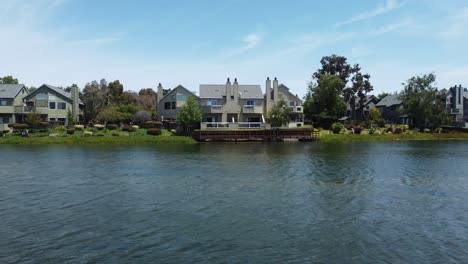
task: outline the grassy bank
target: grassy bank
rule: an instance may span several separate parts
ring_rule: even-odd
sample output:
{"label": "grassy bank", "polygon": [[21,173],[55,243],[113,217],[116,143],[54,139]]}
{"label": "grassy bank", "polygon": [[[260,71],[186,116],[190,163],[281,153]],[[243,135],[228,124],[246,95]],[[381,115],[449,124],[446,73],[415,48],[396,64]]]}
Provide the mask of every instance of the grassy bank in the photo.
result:
{"label": "grassy bank", "polygon": [[66,145],[144,145],[167,144],[193,144],[197,143],[190,137],[176,136],[172,136],[169,132],[163,131],[162,135],[158,136],[154,136],[146,135],[145,130],[135,132],[111,131],[101,131],[97,134],[90,136],[78,131],[71,135],[64,133],[58,133],[52,136],[50,133],[44,133],[30,134],[29,137],[24,137],[9,135],[5,137],[0,137],[0,144],[23,145],[45,145],[49,144]]}
{"label": "grassy bank", "polygon": [[336,142],[369,141],[407,141],[430,140],[468,140],[468,133],[455,133],[437,134],[423,133],[401,134],[389,134],[377,135],[363,134],[359,135],[353,134],[338,134],[320,133],[320,141],[325,142]]}

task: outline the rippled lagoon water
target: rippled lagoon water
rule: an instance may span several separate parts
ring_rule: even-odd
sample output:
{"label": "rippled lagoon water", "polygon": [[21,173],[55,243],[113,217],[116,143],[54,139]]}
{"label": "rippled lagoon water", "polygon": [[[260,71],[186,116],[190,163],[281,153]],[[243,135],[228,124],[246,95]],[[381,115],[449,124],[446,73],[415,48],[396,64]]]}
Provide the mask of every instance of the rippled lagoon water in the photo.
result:
{"label": "rippled lagoon water", "polygon": [[48,147],[0,146],[0,263],[221,263],[270,263],[274,262],[311,263],[431,263],[468,262],[468,141],[446,142],[409,142],[336,144],[314,143],[254,144],[205,144],[189,146],[145,147],[86,147],[52,146]]}

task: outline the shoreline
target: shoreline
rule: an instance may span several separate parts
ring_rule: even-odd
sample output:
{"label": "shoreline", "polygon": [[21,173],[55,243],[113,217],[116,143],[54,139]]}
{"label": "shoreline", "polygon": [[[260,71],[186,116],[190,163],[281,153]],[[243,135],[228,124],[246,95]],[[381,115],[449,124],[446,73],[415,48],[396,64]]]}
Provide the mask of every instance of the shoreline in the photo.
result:
{"label": "shoreline", "polygon": [[[197,142],[192,137],[178,136],[150,136],[142,135],[140,136],[127,136],[79,137],[75,136],[53,137],[49,137],[45,136],[41,137],[8,137],[0,138],[0,145],[160,145],[181,144],[185,145],[203,143],[214,143],[212,142]],[[393,134],[379,135],[325,134],[320,135],[319,140],[314,142],[321,143],[326,143],[339,142],[343,143],[354,142],[381,142],[404,141],[445,141],[468,140],[468,133],[427,134],[420,133],[416,134]],[[219,143],[235,143],[233,142],[216,142]]]}

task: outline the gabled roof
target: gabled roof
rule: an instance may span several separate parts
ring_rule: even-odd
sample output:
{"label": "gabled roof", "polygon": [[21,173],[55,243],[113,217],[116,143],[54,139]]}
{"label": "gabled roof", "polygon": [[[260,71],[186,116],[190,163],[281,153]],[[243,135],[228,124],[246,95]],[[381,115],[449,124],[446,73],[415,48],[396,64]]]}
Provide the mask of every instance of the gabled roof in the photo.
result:
{"label": "gabled roof", "polygon": [[[226,85],[212,84],[200,84],[200,98],[213,99],[221,99],[226,93]],[[239,97],[241,99],[263,99],[263,94],[260,85],[238,85]],[[233,89],[233,85],[231,85],[231,89]]]}
{"label": "gabled roof", "polygon": [[396,95],[392,94],[394,95],[388,95],[381,99],[379,103],[375,106],[380,107],[389,107],[394,105],[398,105],[402,103],[400,99],[398,94]]}
{"label": "gabled roof", "polygon": [[182,89],[193,95],[196,99],[197,98],[199,97],[193,93],[183,86],[179,84],[179,85],[174,88],[167,93],[166,95],[161,98],[162,99],[157,101],[159,101],[163,100],[165,98],[173,93],[173,92],[179,90],[177,89]]}
{"label": "gabled roof", "polygon": [[22,84],[0,84],[0,98],[3,98],[14,99],[18,94],[24,87],[24,85]]}
{"label": "gabled roof", "polygon": [[[72,101],[73,101],[72,98],[71,93],[65,91],[61,88],[46,84],[43,84],[30,94],[27,96],[25,97],[28,98],[37,93],[40,89],[44,88],[44,87],[54,91],[55,92],[59,94]],[[81,99],[80,102],[81,103],[82,103]]]}
{"label": "gabled roof", "polygon": [[[300,98],[290,92],[290,88],[283,84],[281,84],[278,86],[278,90],[281,89],[285,89],[287,92],[288,93],[292,96],[297,98],[297,99],[301,100]],[[274,96],[273,95],[274,90],[272,88],[272,94],[270,95]]]}

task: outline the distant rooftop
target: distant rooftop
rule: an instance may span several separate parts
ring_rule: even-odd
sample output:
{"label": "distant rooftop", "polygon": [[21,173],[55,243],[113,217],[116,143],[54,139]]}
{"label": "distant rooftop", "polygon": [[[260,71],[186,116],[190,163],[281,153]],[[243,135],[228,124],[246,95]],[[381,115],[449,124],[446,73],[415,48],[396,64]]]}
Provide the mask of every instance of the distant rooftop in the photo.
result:
{"label": "distant rooftop", "polygon": [[[219,85],[221,84],[200,84],[200,98],[215,99],[221,99],[226,93],[226,84]],[[263,99],[263,94],[260,85],[238,85],[239,89],[240,99]],[[233,89],[233,83],[230,88]]]}
{"label": "distant rooftop", "polygon": [[0,98],[9,98],[7,99],[15,98],[16,96],[21,90],[24,86],[23,84],[0,84]]}

